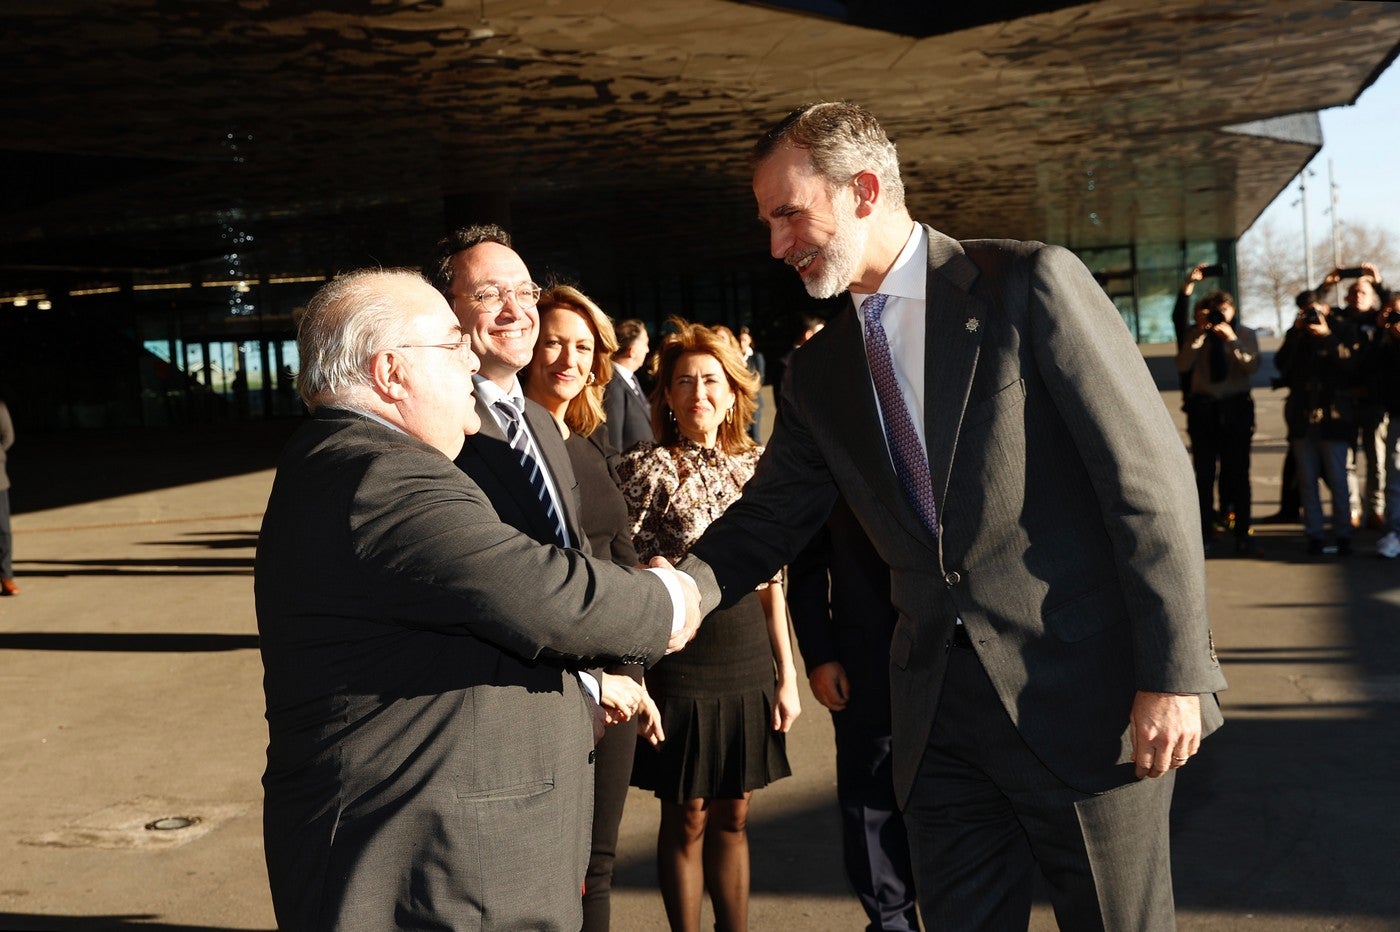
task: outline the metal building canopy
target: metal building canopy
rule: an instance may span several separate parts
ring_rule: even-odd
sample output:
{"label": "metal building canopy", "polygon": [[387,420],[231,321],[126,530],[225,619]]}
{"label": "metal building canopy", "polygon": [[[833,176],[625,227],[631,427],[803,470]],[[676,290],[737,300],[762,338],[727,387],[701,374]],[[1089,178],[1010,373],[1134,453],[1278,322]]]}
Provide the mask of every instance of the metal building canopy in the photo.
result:
{"label": "metal building canopy", "polygon": [[875,111],[900,147],[914,213],[953,234],[1041,238],[1079,247],[1147,239],[1206,239],[1238,236],[1318,147],[1308,134],[1243,132],[1244,125],[1352,102],[1396,52],[1400,4],[1310,0],[1104,0],[1087,4],[1003,3],[1029,15],[921,38],[730,0],[321,0],[317,5],[156,0],[9,0],[0,16],[8,59],[1,86],[0,294],[23,286],[26,275],[92,278],[172,266],[237,248],[263,274],[413,260],[441,231],[444,214],[506,213],[519,234],[544,253],[666,265],[750,261],[765,250],[748,187],[747,148],[763,128],[801,101],[847,97]]}

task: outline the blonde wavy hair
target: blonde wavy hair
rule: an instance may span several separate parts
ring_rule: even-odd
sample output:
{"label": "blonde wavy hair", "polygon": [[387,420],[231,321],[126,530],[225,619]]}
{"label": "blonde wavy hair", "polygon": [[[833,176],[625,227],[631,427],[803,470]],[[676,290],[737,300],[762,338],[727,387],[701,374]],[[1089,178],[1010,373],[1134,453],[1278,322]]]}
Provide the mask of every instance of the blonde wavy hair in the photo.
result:
{"label": "blonde wavy hair", "polygon": [[593,334],[595,346],[591,371],[592,381],[567,404],[563,421],[570,431],[587,437],[606,421],[603,399],[605,387],[612,378],[613,368],[611,357],[619,345],[610,319],[594,302],[578,289],[568,285],[554,284],[542,292],[537,304],[541,327],[546,314],[555,311],[571,311],[582,317]]}

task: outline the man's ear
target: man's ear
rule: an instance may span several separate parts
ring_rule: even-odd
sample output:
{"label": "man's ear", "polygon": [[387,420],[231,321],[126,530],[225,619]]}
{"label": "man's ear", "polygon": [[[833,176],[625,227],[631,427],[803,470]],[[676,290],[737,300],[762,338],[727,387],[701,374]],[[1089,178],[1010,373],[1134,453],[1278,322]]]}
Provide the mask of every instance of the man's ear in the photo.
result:
{"label": "man's ear", "polygon": [[371,364],[371,379],[374,390],[388,403],[396,403],[407,397],[407,391],[403,383],[404,370],[401,355],[391,350],[384,350],[375,355]]}
{"label": "man's ear", "polygon": [[864,218],[873,212],[878,203],[880,192],[880,179],[874,172],[867,170],[857,174],[854,179],[854,185],[857,196],[856,215]]}

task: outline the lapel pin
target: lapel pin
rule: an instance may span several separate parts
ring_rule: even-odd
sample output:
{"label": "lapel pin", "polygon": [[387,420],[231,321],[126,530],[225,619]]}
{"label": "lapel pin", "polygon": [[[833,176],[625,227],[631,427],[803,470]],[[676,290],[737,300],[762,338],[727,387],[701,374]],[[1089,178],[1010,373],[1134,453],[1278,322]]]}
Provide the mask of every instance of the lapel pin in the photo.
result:
{"label": "lapel pin", "polygon": [[968,333],[976,333],[980,326],[980,321],[975,317],[971,317],[966,320],[965,327]]}

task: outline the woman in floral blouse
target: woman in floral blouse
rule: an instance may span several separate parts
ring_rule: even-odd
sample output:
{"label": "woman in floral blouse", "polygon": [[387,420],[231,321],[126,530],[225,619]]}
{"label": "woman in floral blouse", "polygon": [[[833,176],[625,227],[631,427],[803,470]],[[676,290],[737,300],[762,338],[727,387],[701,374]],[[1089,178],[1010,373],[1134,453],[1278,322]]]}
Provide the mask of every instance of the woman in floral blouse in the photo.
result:
{"label": "woman in floral blouse", "polygon": [[[709,614],[689,647],[658,662],[647,674],[647,687],[660,709],[666,739],[659,749],[639,745],[632,784],[653,791],[662,803],[657,856],[663,898],[671,929],[698,930],[702,890],[709,889],[719,929],[746,929],[749,887],[749,858],[746,828],[751,791],[790,774],[783,738],[800,711],[795,666],[781,587],[775,579],[728,608]],[[710,328],[673,319],[674,332],[665,339],[657,357],[652,405],[656,444],[642,443],[625,454],[619,468],[636,550],[644,562],[658,555],[677,563],[700,534],[739,496],[762,451],[746,433],[756,407],[757,381],[732,344],[726,344]]]}

